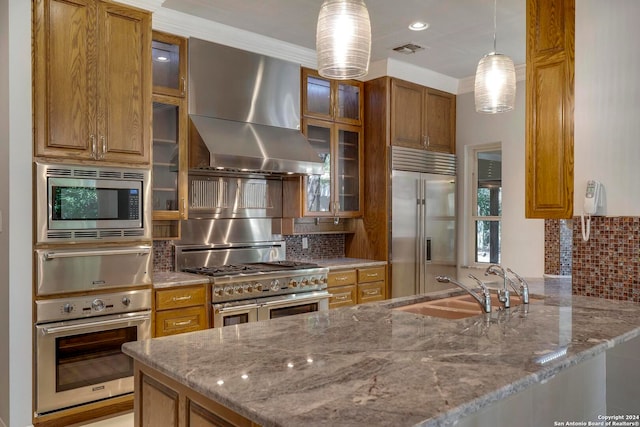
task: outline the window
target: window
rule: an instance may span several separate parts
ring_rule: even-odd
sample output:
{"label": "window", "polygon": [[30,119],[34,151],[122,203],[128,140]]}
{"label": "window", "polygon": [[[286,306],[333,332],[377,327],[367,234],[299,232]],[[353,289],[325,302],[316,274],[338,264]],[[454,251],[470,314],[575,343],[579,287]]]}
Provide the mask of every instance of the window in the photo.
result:
{"label": "window", "polygon": [[471,220],[472,240],[469,245],[473,250],[472,258],[477,263],[501,263],[501,223],[502,201],[501,166],[501,148],[499,144],[493,144],[473,150],[473,159],[472,190],[473,198]]}

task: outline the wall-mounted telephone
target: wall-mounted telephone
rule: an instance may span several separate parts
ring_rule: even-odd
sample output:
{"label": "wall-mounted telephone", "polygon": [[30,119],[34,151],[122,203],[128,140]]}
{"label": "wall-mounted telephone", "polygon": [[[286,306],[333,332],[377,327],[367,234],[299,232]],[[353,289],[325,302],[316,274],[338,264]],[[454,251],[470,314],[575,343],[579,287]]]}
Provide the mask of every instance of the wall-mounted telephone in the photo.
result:
{"label": "wall-mounted telephone", "polygon": [[[590,233],[590,227],[591,215],[595,215],[600,207],[602,206],[602,185],[600,182],[593,180],[588,180],[584,199],[583,214],[581,215],[582,235],[584,241],[588,241]],[[585,223],[585,215],[587,215],[586,226]]]}

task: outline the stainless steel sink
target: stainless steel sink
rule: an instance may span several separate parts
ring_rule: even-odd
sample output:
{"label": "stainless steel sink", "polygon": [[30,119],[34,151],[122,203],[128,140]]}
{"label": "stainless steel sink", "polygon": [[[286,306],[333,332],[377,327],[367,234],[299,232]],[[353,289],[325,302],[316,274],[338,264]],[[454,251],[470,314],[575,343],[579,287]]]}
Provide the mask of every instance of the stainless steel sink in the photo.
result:
{"label": "stainless steel sink", "polygon": [[[463,295],[455,296],[412,304],[395,308],[394,310],[403,311],[421,315],[449,319],[459,319],[471,317],[479,315],[483,313],[483,311],[476,300],[471,295],[465,294]],[[498,299],[497,295],[491,294],[492,311],[496,311],[500,309],[501,305]],[[511,295],[511,308],[522,304],[521,299],[516,295]],[[544,301],[544,298],[530,297],[530,304],[535,304]]]}

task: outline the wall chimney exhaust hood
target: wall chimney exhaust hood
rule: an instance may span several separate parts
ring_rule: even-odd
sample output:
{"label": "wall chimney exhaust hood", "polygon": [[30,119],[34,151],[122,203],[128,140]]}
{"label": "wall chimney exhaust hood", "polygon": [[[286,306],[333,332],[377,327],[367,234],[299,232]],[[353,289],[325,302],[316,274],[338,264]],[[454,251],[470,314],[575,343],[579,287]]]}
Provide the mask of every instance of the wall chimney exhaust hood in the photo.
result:
{"label": "wall chimney exhaust hood", "polygon": [[323,166],[322,160],[300,131],[300,65],[197,39],[191,38],[189,42],[189,67],[190,169],[247,171],[274,174],[321,174]]}

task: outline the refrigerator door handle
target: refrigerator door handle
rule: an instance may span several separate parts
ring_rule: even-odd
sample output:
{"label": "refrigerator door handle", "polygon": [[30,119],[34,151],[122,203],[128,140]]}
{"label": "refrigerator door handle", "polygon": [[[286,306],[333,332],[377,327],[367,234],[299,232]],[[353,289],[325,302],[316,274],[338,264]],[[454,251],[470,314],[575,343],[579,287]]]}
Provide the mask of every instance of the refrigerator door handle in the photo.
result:
{"label": "refrigerator door handle", "polygon": [[415,286],[414,293],[419,294],[421,289],[422,265],[421,261],[422,257],[422,241],[421,237],[422,229],[421,206],[422,184],[422,180],[418,179],[416,182],[416,227],[417,235],[415,241],[416,245],[415,264]]}
{"label": "refrigerator door handle", "polygon": [[431,252],[431,247],[432,239],[431,237],[427,237],[424,239],[425,243],[425,258],[424,258],[426,263],[431,263],[432,259]]}

